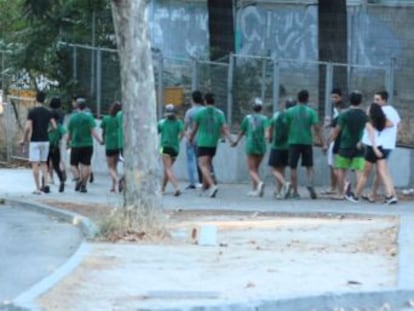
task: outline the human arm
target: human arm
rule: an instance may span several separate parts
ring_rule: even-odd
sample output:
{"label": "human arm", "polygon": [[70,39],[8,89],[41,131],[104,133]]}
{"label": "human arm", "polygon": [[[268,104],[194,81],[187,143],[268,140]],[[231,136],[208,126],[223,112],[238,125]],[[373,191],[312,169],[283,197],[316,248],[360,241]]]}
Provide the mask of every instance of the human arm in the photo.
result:
{"label": "human arm", "polygon": [[20,142],[21,146],[22,145],[29,141],[30,138],[32,133],[33,126],[32,119],[31,121],[30,119],[26,121],[24,130],[23,137]]}
{"label": "human arm", "polygon": [[318,124],[314,124],[313,127],[315,134],[317,137],[319,141],[322,146],[322,151],[325,152],[327,151],[327,146],[324,141],[324,138],[322,134],[321,128]]}
{"label": "human arm", "polygon": [[232,147],[236,145],[238,144],[235,142],[234,142],[229,129],[227,124],[223,124],[222,128],[222,132],[229,142]]}
{"label": "human arm", "polygon": [[373,150],[375,154],[378,158],[381,158],[382,156],[382,152],[378,149],[377,144],[375,138],[375,130],[371,123],[367,122],[366,124],[366,128],[368,135],[369,140],[371,144]]}

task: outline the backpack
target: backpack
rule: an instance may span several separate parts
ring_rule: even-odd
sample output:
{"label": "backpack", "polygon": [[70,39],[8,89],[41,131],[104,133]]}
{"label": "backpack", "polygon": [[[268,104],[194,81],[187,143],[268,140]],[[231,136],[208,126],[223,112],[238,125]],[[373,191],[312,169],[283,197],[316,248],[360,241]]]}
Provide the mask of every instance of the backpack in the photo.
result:
{"label": "backpack", "polygon": [[283,113],[278,113],[278,115],[276,116],[274,125],[276,134],[275,135],[274,139],[276,144],[285,144],[288,139],[289,131],[289,127],[285,119],[285,114]]}

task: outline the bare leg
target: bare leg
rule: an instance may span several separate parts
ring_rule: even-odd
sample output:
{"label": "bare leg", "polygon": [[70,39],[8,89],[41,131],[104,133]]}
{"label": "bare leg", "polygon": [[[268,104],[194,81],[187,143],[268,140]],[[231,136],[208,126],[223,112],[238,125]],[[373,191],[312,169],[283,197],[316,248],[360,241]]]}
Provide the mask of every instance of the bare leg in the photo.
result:
{"label": "bare leg", "polygon": [[297,169],[295,168],[291,168],[291,182],[292,188],[294,192],[294,193],[298,193],[297,175]]}
{"label": "bare leg", "polygon": [[258,161],[260,166],[260,164],[261,160],[257,157],[256,156],[248,155],[247,158],[248,171],[252,181],[252,185],[253,191],[257,190],[257,187],[258,185],[261,181],[260,177],[258,174]]}
{"label": "bare leg", "polygon": [[210,169],[210,164],[211,158],[208,156],[202,156],[200,157],[199,158],[199,164],[203,177],[203,181],[204,189],[207,189],[215,184],[211,176]]}
{"label": "bare leg", "polygon": [[173,185],[176,192],[179,191],[178,181],[177,180],[173,172],[172,167],[172,166],[174,162],[170,155],[164,154],[163,155],[163,162],[165,170],[165,173],[168,179],[172,184]]}
{"label": "bare leg", "polygon": [[39,170],[39,163],[35,162],[32,162],[32,170],[35,183],[35,187],[36,187],[35,191],[39,192],[40,190]]}
{"label": "bare leg", "polygon": [[369,162],[365,161],[365,163],[364,170],[360,176],[357,181],[357,185],[355,191],[355,195],[358,199],[359,198],[366,183],[368,178],[371,173],[373,164]]}

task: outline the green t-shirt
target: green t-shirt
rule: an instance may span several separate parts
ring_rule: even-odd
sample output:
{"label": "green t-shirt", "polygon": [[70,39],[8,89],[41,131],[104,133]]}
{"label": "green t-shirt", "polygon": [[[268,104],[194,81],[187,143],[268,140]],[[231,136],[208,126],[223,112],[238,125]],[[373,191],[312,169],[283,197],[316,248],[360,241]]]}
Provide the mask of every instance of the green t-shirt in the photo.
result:
{"label": "green t-shirt", "polygon": [[286,118],[286,114],[283,112],[276,112],[273,116],[270,122],[270,126],[271,126],[273,130],[272,137],[272,143],[271,147],[272,149],[281,150],[288,150],[288,146],[289,126]]}
{"label": "green t-shirt", "polygon": [[160,120],[158,124],[158,131],[161,135],[161,147],[163,148],[167,147],[172,148],[179,154],[180,134],[184,129],[184,125],[182,121],[178,119],[171,119],[165,118]]}
{"label": "green t-shirt", "polygon": [[118,121],[118,138],[119,140],[118,145],[120,149],[123,149],[123,112],[121,111],[119,111],[116,116],[116,117]]}
{"label": "green t-shirt", "polygon": [[86,147],[93,146],[93,139],[91,134],[91,130],[95,128],[96,126],[95,120],[91,114],[86,112],[75,112],[71,117],[68,124],[68,131],[71,136],[71,147],[77,148],[80,147]]}
{"label": "green t-shirt", "polygon": [[266,154],[266,148],[265,131],[268,124],[268,120],[266,116],[259,114],[255,113],[246,116],[243,120],[240,126],[240,131],[244,133],[246,140],[245,146],[246,154],[261,155]]}
{"label": "green t-shirt", "polygon": [[51,129],[51,127],[49,127],[50,129],[48,133],[49,143],[50,141],[50,146],[55,146],[53,147],[59,146],[59,144],[62,138],[65,134],[66,133],[66,129],[59,123],[57,123],[56,126],[58,126],[54,129]]}
{"label": "green t-shirt", "polygon": [[340,140],[339,149],[351,149],[356,148],[357,144],[361,141],[364,129],[368,121],[368,117],[364,111],[360,109],[356,109],[350,108],[338,116],[338,124],[341,129],[341,133]]}
{"label": "green t-shirt", "polygon": [[120,139],[119,138],[119,125],[118,120],[116,116],[104,116],[100,126],[103,130],[104,135],[103,140],[104,138],[105,148],[107,150],[116,150],[120,149],[119,146]]}
{"label": "green t-shirt", "polygon": [[196,115],[194,119],[195,122],[198,126],[197,136],[196,143],[198,147],[208,147],[213,148],[217,147],[218,142],[220,138],[223,125],[225,124],[225,120],[224,113],[219,109],[215,107],[211,106],[207,106],[199,111]]}
{"label": "green t-shirt", "polygon": [[304,104],[297,104],[296,106],[289,108],[286,112],[286,119],[289,125],[289,131],[288,144],[290,145],[294,144],[309,145],[313,145],[312,132],[312,126],[319,123],[319,119],[317,114],[315,110],[309,107]]}

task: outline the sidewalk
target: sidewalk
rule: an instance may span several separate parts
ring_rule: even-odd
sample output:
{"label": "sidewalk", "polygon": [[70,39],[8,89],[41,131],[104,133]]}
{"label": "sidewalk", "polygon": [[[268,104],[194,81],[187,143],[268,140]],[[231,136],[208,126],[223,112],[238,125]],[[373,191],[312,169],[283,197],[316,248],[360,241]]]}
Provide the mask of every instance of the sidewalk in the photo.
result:
{"label": "sidewalk", "polygon": [[[36,302],[46,310],[196,310],[249,310],[295,310],[321,310],[327,306],[349,308],[375,302],[380,308],[386,301],[394,311],[406,306],[409,300],[414,298],[412,278],[414,274],[409,264],[414,258],[406,246],[413,242],[412,233],[414,210],[412,202],[402,202],[392,207],[379,204],[341,202],[324,199],[310,200],[306,191],[302,191],[302,200],[275,201],[272,197],[272,190],[268,187],[264,198],[247,198],[248,185],[221,185],[216,200],[199,196],[195,190],[184,191],[178,199],[167,193],[164,198],[164,207],[170,214],[169,227],[175,239],[158,243],[88,243],[89,252],[81,258],[82,263]],[[56,193],[57,187],[52,187],[52,194],[38,197],[30,194],[34,184],[29,170],[1,170],[0,193],[2,197],[41,201],[45,199],[84,204],[108,204],[118,206],[122,203],[120,195],[109,193],[109,177],[97,175],[94,183],[89,186],[87,195],[74,192],[72,183],[68,183],[65,193]],[[218,229],[217,246],[205,247],[193,244],[189,236],[189,230],[213,223]],[[406,240],[402,244],[400,223],[404,223]],[[266,302],[270,307],[260,309]],[[408,276],[403,282],[401,275]]]}

